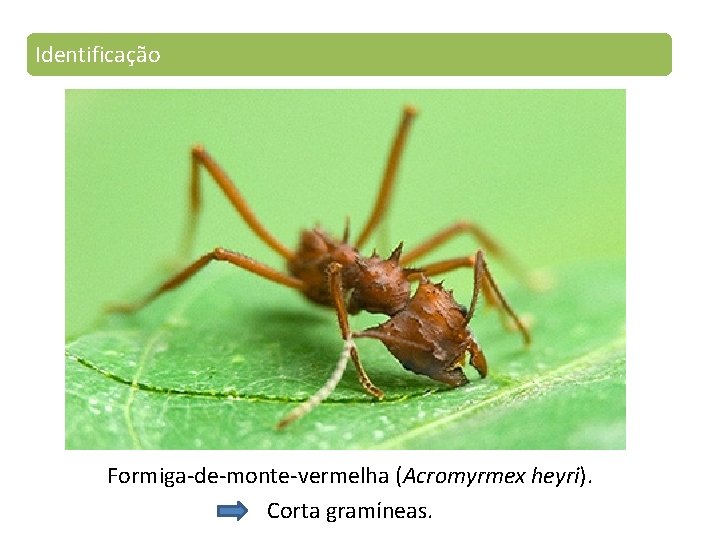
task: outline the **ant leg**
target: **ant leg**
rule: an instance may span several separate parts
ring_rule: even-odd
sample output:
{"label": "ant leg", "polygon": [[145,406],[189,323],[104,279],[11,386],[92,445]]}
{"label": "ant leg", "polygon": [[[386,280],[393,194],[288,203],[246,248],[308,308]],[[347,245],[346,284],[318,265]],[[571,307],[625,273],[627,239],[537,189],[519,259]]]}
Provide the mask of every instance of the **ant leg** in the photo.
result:
{"label": "ant leg", "polygon": [[291,423],[303,417],[330,395],[340,381],[347,366],[348,360],[355,348],[354,342],[350,339],[345,341],[342,353],[334,371],[324,385],[312,396],[307,400],[296,407],[276,424],[276,429],[282,429]]}
{"label": "ant leg", "polygon": [[184,255],[189,255],[197,226],[197,221],[201,203],[200,178],[201,167],[205,168],[249,227],[261,240],[285,259],[290,260],[294,258],[295,254],[272,235],[258,220],[243,197],[230,178],[217,163],[205,150],[201,145],[195,145],[191,151],[190,205],[186,230],[182,247]]}
{"label": "ant leg", "polygon": [[486,252],[494,256],[514,274],[529,288],[533,290],[541,290],[547,288],[546,279],[530,272],[485,231],[475,224],[467,221],[460,221],[441,230],[421,243],[413,249],[403,254],[399,264],[404,266],[434,250],[453,238],[464,233],[469,233]]}
{"label": "ant leg", "polygon": [[460,268],[469,268],[474,267],[476,256],[466,256],[464,257],[459,257],[428,264],[420,267],[408,269],[408,279],[412,281],[419,280],[422,275],[429,277],[441,274]]}
{"label": "ant leg", "polygon": [[392,189],[394,184],[401,157],[413,118],[417,115],[417,110],[410,106],[406,106],[403,111],[403,115],[394,139],[386,164],[380,188],[371,214],[355,243],[355,246],[359,251],[367,241],[372,233],[385,216],[390,201]]}
{"label": "ant leg", "polygon": [[301,280],[285,274],[241,254],[222,248],[217,248],[204,255],[169,279],[164,282],[152,292],[137,302],[130,304],[122,304],[110,306],[109,311],[132,312],[137,311],[164,293],[176,288],[192,277],[212,261],[225,261],[279,284],[296,289],[301,289],[305,286]]}
{"label": "ant leg", "polygon": [[[345,341],[351,340],[353,334],[350,329],[347,310],[345,304],[342,285],[342,264],[335,262],[329,264],[327,268],[329,287],[341,331],[342,336]],[[357,372],[359,380],[364,389],[370,394],[379,399],[383,399],[384,393],[373,384],[363,367],[356,348],[352,346],[351,353],[351,358]]]}
{"label": "ant leg", "polygon": [[507,301],[497,285],[487,266],[482,251],[478,250],[475,256],[461,257],[437,262],[415,270],[407,276],[409,280],[416,280],[423,276],[427,277],[447,272],[458,268],[469,267],[474,267],[474,288],[472,302],[466,318],[468,322],[474,313],[479,292],[481,291],[488,305],[492,307],[502,308],[503,312],[512,320],[515,326],[522,335],[525,344],[529,346],[531,338],[527,327],[516,314]]}
{"label": "ant leg", "polygon": [[349,325],[347,313],[343,297],[342,282],[342,265],[334,261],[327,268],[329,286],[344,342],[343,350],[334,370],[330,377],[320,389],[308,399],[293,409],[276,424],[276,429],[282,429],[304,416],[330,395],[340,381],[347,366],[348,359],[352,359],[358,373],[360,381],[366,391],[379,399],[383,398],[383,393],[371,382],[361,364]]}

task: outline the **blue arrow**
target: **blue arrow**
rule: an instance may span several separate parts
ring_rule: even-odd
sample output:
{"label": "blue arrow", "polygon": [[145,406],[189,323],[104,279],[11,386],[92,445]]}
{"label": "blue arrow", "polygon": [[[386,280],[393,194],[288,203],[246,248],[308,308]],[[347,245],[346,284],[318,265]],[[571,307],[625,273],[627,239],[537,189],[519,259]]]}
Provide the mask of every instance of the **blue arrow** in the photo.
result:
{"label": "blue arrow", "polygon": [[217,517],[236,517],[238,521],[249,511],[239,500],[236,505],[217,505]]}

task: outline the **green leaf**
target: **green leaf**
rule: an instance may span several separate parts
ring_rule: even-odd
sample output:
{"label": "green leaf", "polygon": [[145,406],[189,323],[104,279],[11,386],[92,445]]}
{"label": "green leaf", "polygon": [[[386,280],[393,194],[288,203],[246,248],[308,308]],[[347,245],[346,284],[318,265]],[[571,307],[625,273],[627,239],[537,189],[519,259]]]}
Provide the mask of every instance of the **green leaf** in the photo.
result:
{"label": "green leaf", "polygon": [[[350,366],[335,392],[313,412],[281,432],[274,428],[277,421],[321,387],[334,368],[342,346],[333,312],[312,307],[293,292],[221,264],[212,266],[178,290],[162,297],[135,315],[108,315],[95,330],[68,343],[66,350],[66,446],[70,448],[337,449],[352,448],[625,448],[625,268],[622,262],[603,262],[557,270],[555,287],[546,293],[535,293],[510,284],[504,290],[518,312],[533,314],[533,346],[524,349],[518,334],[504,330],[494,312],[478,311],[471,325],[488,358],[490,373],[483,381],[469,369],[470,385],[454,390],[404,370],[381,344],[368,340],[358,341],[361,358],[373,382],[386,392],[384,401],[375,401],[362,390]],[[468,303],[471,287],[469,274],[459,271],[451,277],[457,300]],[[354,330],[371,326],[384,318],[363,314],[350,320]]]}

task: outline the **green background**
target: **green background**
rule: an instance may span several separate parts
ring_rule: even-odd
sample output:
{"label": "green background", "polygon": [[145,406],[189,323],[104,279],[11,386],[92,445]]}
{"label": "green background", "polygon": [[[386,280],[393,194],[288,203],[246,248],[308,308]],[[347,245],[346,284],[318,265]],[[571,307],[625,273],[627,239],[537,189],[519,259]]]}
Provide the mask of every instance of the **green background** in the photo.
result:
{"label": "green background", "polygon": [[[293,246],[299,229],[319,223],[338,234],[348,214],[357,233],[371,207],[402,105],[411,103],[421,110],[409,140],[389,218],[376,244],[385,252],[401,239],[409,246],[457,219],[469,219],[481,224],[531,268],[549,268],[562,277],[567,269],[592,267],[572,283],[581,290],[611,274],[624,303],[624,269],[617,270],[625,255],[625,92],[621,90],[373,91],[72,91],[66,93],[66,333],[71,340],[93,327],[105,303],[133,298],[149,289],[163,272],[162,264],[177,255],[187,210],[190,145],[201,142],[234,179],[262,221],[286,244]],[[203,180],[204,203],[195,253],[224,245],[281,269],[281,258],[255,239],[209,180]],[[292,292],[237,270],[230,284],[222,283],[223,300],[268,309],[278,323],[284,313],[314,312]],[[555,392],[536,409],[519,412],[530,418],[570,409],[598,394],[582,387]],[[68,447],[154,447],[137,434],[126,441],[95,440],[91,431],[67,441]],[[469,274],[458,270],[445,281],[465,303],[472,288]],[[470,254],[475,246],[469,238],[458,238],[437,253],[436,258]],[[624,422],[624,384],[619,386],[610,378],[615,404],[610,422]],[[502,437],[486,447],[555,447],[535,435],[511,445]],[[314,331],[287,318],[282,344],[293,343],[292,329],[311,336]],[[624,447],[624,430],[610,443],[556,444],[562,447]],[[496,262],[490,263],[509,295],[519,287]],[[380,346],[381,366],[399,370],[398,376],[413,379]],[[273,444],[259,438],[248,446],[326,447],[312,442]],[[333,318],[324,312],[314,324],[335,333]],[[525,292],[513,296],[536,306],[532,315],[542,320],[542,301],[533,303]],[[318,349],[326,352],[328,370],[338,353],[327,341]],[[203,317],[209,328],[224,311],[210,307]],[[442,437],[431,432],[424,440],[425,447],[442,447]],[[237,441],[215,442],[202,447],[238,447]],[[499,367],[497,382],[502,383],[502,362],[496,359],[490,370]],[[320,385],[327,375],[321,372],[306,390]],[[353,373],[345,374],[351,393],[356,391]],[[511,334],[507,350],[517,350],[519,340]],[[188,447],[181,439],[157,447]],[[495,318],[484,317],[479,327],[496,325]],[[208,276],[225,275],[226,269],[211,269]],[[617,323],[610,321],[608,335],[615,334]],[[598,291],[594,305],[602,306],[602,293]],[[579,359],[593,351],[576,349]],[[561,392],[580,393],[565,399]],[[624,308],[614,316],[624,320]],[[499,420],[499,432],[509,432]],[[304,389],[294,399],[304,400]],[[423,393],[422,382],[414,391]]]}
{"label": "green background", "polygon": [[[625,255],[625,91],[210,91],[69,91],[66,96],[66,159],[67,335],[73,335],[88,327],[104,303],[123,298],[164,261],[177,255],[187,212],[190,145],[201,142],[234,179],[266,226],[288,245],[294,246],[299,229],[319,223],[339,234],[347,214],[358,231],[372,205],[389,147],[403,104],[412,103],[421,110],[409,139],[387,229],[392,242],[403,240],[409,245],[459,218],[473,220],[485,227],[531,267],[555,266],[569,261]],[[282,260],[252,236],[209,179],[203,183],[204,205],[196,246],[203,252],[217,246],[232,248],[279,267]],[[438,254],[452,256],[470,252],[474,244],[468,239],[459,239]]]}

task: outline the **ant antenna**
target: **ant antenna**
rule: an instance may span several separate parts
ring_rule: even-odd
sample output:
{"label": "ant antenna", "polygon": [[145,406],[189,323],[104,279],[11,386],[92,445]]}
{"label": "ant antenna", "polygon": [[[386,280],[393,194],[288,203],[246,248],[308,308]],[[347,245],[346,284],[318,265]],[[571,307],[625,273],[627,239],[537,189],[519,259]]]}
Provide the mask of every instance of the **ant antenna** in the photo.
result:
{"label": "ant antenna", "polygon": [[482,279],[485,278],[505,311],[514,322],[516,326],[523,336],[523,340],[526,345],[530,345],[531,339],[529,332],[524,324],[510,306],[501,292],[488,268],[481,250],[477,250],[474,267],[474,288],[472,301],[465,318],[468,324],[471,319],[475,310]]}
{"label": "ant antenna", "polygon": [[355,350],[355,342],[349,337],[345,342],[341,355],[333,373],[323,386],[312,396],[307,400],[299,405],[275,425],[277,429],[282,429],[291,423],[301,418],[311,411],[332,393],[341,379],[346,368],[349,359],[353,350]]}
{"label": "ant antenna", "polygon": [[464,318],[468,324],[473,317],[477,302],[484,270],[486,268],[484,258],[480,249],[476,254],[474,266],[474,285],[471,303]]}

